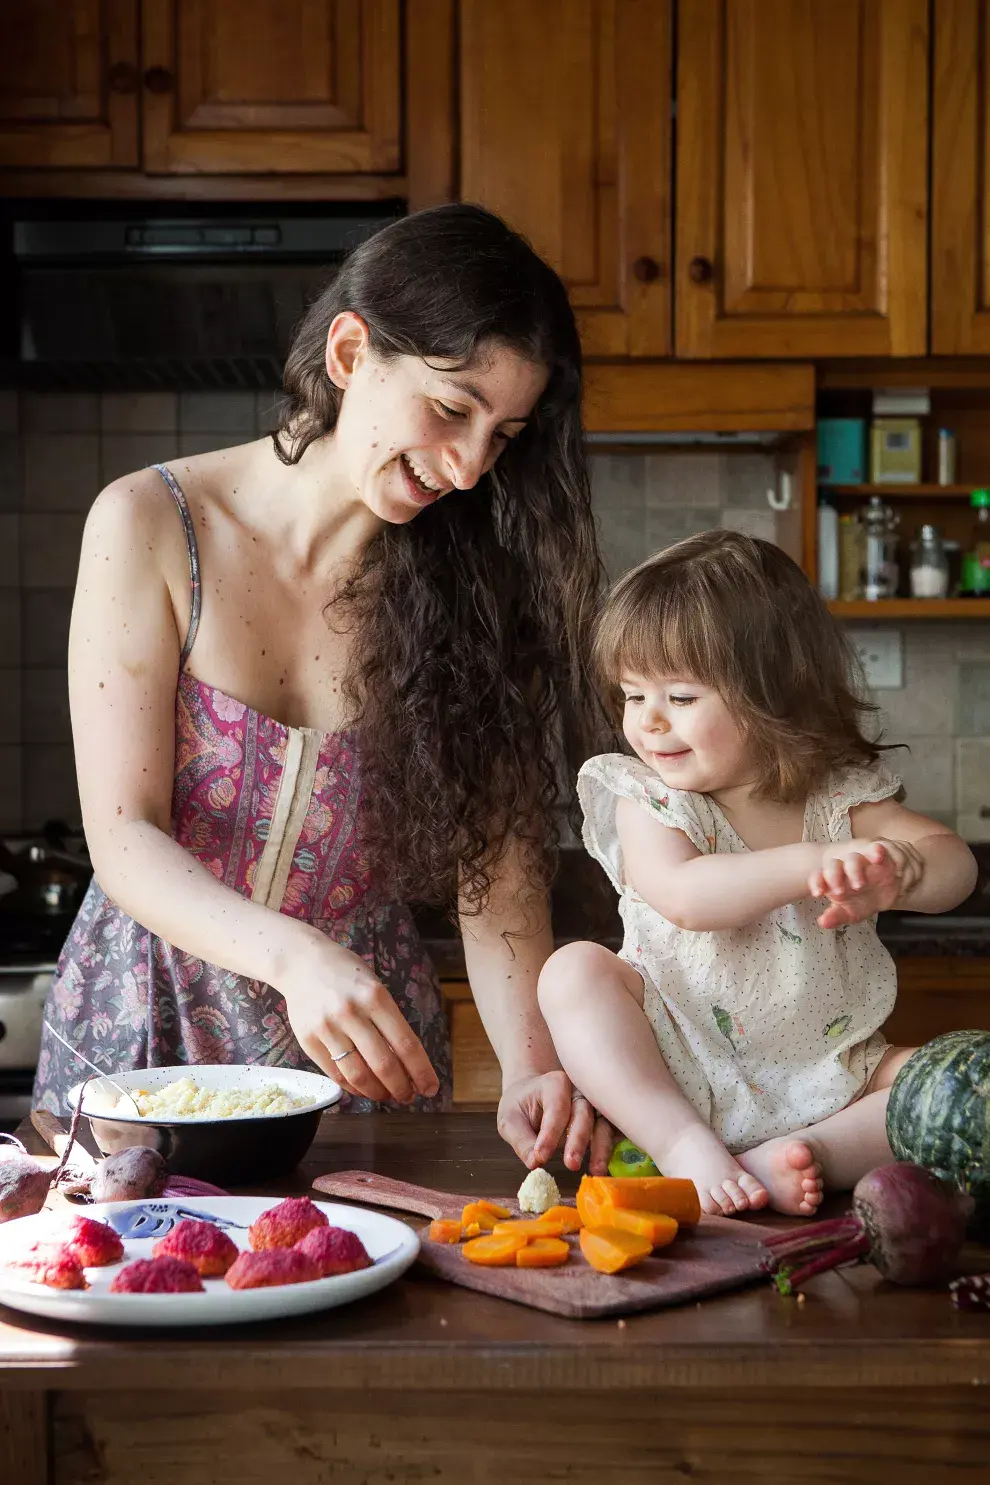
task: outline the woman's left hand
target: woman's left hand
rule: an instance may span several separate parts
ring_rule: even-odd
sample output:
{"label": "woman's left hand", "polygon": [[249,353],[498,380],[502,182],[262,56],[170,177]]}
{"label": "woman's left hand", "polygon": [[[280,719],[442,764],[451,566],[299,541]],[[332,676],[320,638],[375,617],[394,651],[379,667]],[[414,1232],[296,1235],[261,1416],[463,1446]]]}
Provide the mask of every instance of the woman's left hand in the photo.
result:
{"label": "woman's left hand", "polygon": [[505,1087],[499,1105],[497,1123],[498,1131],[529,1169],[545,1166],[555,1153],[564,1137],[564,1163],[573,1171],[580,1169],[585,1153],[589,1152],[589,1172],[593,1175],[605,1175],[614,1140],[612,1127],[573,1086],[563,1071],[556,1070],[520,1079]]}

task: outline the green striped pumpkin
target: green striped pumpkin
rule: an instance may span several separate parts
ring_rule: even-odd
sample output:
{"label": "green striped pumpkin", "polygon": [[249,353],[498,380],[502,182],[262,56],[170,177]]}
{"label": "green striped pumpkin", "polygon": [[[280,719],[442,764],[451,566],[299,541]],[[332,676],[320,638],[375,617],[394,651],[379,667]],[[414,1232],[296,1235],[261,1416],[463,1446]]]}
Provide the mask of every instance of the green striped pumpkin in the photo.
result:
{"label": "green striped pumpkin", "polygon": [[990,1218],[990,1031],[968,1030],[945,1034],[924,1045],[902,1066],[891,1088],[886,1115],[886,1133],[894,1157],[925,1167],[975,1196],[977,1221],[983,1226]]}

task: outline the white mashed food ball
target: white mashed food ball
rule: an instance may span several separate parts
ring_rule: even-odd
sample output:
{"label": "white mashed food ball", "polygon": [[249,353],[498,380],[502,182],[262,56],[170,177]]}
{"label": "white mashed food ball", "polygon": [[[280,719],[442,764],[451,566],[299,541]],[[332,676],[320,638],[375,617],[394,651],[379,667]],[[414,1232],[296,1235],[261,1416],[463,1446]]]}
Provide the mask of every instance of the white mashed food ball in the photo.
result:
{"label": "white mashed food ball", "polygon": [[533,1170],[527,1175],[519,1189],[517,1199],[521,1211],[539,1215],[560,1203],[560,1193],[556,1181],[545,1169],[539,1168]]}

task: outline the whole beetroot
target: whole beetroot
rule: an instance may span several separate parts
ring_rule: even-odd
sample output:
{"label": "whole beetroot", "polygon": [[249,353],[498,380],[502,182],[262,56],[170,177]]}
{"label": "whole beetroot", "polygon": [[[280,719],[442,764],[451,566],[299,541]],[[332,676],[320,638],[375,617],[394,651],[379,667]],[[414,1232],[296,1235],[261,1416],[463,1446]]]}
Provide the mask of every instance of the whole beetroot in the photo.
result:
{"label": "whole beetroot", "polygon": [[26,1154],[16,1149],[0,1146],[0,1223],[35,1214],[43,1209],[51,1184],[53,1171],[47,1170]]}
{"label": "whole beetroot", "polygon": [[793,1294],[807,1278],[841,1265],[867,1258],[889,1282],[907,1286],[941,1285],[955,1270],[974,1200],[926,1170],[909,1162],[894,1162],[874,1169],[859,1181],[853,1191],[853,1210],[848,1216],[811,1225],[766,1241],[767,1264],[781,1293]]}
{"label": "whole beetroot", "polygon": [[138,1146],[126,1148],[109,1156],[99,1164],[91,1180],[90,1195],[93,1202],[111,1202],[140,1199],[160,1195],[164,1188],[167,1177],[165,1161],[158,1152],[148,1147]]}

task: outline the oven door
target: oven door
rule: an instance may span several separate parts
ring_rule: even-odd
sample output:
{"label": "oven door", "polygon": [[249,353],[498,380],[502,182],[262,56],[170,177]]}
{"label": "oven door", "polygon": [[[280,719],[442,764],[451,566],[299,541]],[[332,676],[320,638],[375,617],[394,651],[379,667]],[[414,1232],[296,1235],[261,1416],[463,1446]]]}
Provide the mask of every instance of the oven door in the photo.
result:
{"label": "oven door", "polygon": [[54,972],[54,965],[37,961],[17,964],[0,963],[0,1129],[9,1132],[30,1113],[32,1087],[38,1060],[44,1011]]}

